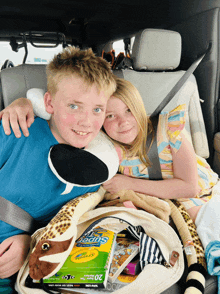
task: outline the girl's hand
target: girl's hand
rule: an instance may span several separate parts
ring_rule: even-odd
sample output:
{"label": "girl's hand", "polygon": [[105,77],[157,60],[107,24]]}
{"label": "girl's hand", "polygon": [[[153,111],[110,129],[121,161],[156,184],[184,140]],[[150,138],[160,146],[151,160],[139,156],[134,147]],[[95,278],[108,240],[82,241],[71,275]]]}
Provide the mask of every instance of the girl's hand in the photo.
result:
{"label": "girl's hand", "polygon": [[20,127],[25,137],[29,136],[29,132],[28,129],[34,121],[34,114],[32,105],[31,101],[25,98],[20,98],[14,101],[8,106],[0,112],[0,120],[2,120],[2,124],[6,135],[10,135],[11,133],[10,125],[14,133],[17,138],[21,137],[21,134]]}
{"label": "girl's hand", "polygon": [[[130,177],[125,175],[117,174],[113,177],[113,178],[106,182],[102,184],[104,188],[105,189],[112,194],[113,194],[125,189],[126,190],[133,190],[132,185],[133,178]],[[116,196],[117,198],[117,195]]]}
{"label": "girl's hand", "polygon": [[24,262],[28,253],[30,245],[31,237],[31,236],[24,234],[20,234],[22,235],[17,235],[10,237],[3,241],[0,245],[0,278],[3,279],[11,276],[17,272],[20,269]]}

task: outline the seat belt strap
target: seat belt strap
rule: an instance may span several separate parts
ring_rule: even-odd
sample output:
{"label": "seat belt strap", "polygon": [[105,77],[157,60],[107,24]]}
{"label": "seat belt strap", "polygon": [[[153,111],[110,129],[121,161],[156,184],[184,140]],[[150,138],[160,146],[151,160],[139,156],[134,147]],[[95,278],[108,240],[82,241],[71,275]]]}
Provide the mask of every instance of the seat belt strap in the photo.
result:
{"label": "seat belt strap", "polygon": [[[148,172],[150,181],[151,180],[162,180],[161,166],[160,165],[158,153],[157,142],[157,137],[156,139],[157,131],[157,127],[159,118],[159,114],[151,118],[152,125],[153,129],[154,132],[149,134],[147,137],[146,146],[148,151],[147,155],[151,163],[151,166],[148,166]],[[151,147],[150,148],[151,141],[152,143]],[[154,134],[154,138],[153,138],[153,134]],[[153,141],[152,142],[152,137],[153,139]]]}
{"label": "seat belt strap", "polygon": [[160,113],[163,109],[170,101],[182,87],[189,77],[195,70],[208,52],[210,51],[212,46],[211,43],[210,43],[208,48],[204,54],[196,60],[193,63],[179,80],[171,90],[166,96],[155,110],[151,115],[151,117],[153,117]]}
{"label": "seat belt strap", "polygon": [[0,196],[0,219],[5,222],[28,233],[32,234],[36,229],[37,227],[37,223],[35,219],[28,213],[24,210],[15,204],[8,200]]}
{"label": "seat belt strap", "polygon": [[152,141],[153,133],[149,134],[147,138],[146,146],[148,151],[147,155],[152,165],[148,168],[149,179],[152,180],[162,180],[161,166],[160,166],[158,150],[157,145],[157,129],[160,111],[161,112],[164,108],[171,100],[182,87],[192,73],[193,73],[205,56],[211,50],[212,44],[210,43],[208,48],[204,54],[195,61],[193,63],[180,79],[166,96],[155,110],[151,115],[150,118],[153,126],[154,134],[154,139],[150,149],[149,148]]}

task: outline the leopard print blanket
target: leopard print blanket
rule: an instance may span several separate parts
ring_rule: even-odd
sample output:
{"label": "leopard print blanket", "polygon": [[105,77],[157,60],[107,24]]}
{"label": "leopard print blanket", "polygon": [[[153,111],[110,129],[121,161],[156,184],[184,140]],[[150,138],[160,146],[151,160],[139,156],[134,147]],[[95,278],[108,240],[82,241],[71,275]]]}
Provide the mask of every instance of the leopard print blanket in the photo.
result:
{"label": "leopard print blanket", "polygon": [[182,241],[186,256],[188,265],[188,275],[186,281],[185,290],[184,294],[192,294],[196,293],[200,294],[204,293],[205,287],[205,281],[206,269],[207,269],[204,249],[196,230],[196,227],[194,223],[188,213],[184,207],[179,201],[175,200],[166,200],[169,204],[171,208],[171,217],[176,227]]}

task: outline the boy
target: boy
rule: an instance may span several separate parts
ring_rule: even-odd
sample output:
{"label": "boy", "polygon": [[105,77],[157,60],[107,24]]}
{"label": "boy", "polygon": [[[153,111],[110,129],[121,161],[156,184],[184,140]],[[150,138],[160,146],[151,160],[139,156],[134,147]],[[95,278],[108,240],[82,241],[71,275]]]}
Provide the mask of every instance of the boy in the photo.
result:
{"label": "boy", "polygon": [[[62,205],[71,199],[89,192],[97,191],[100,186],[86,187],[74,187],[70,193],[61,195],[66,185],[58,180],[49,167],[47,158],[51,146],[61,143],[70,145],[79,148],[84,148],[94,139],[101,129],[105,116],[105,111],[108,98],[113,94],[116,88],[116,83],[108,62],[99,57],[95,56],[91,49],[82,51],[72,47],[67,47],[62,53],[57,55],[47,66],[47,91],[44,97],[46,111],[51,114],[51,120],[47,121],[37,118],[32,125],[30,134],[27,138],[23,136],[18,140],[14,135],[6,136],[0,124],[0,195],[16,204],[27,211],[37,220],[45,224],[58,212]],[[5,279],[16,273],[24,262],[29,248],[30,237],[20,230],[0,220],[0,278]],[[0,280],[0,287],[5,283],[9,280]],[[14,293],[7,288],[4,293]]]}

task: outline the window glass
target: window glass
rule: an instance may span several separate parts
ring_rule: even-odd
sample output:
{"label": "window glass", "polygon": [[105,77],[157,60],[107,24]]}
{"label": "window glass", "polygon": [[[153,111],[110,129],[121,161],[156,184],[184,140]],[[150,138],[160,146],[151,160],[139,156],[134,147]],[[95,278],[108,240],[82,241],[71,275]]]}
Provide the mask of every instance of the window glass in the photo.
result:
{"label": "window glass", "polygon": [[[62,51],[62,45],[52,48],[37,48],[28,43],[28,53],[27,58],[25,63],[34,64],[46,64],[52,59],[54,55]],[[4,62],[8,59],[13,62],[14,65],[16,66],[23,63],[23,59],[25,55],[25,51],[24,48],[20,48],[17,52],[12,51],[11,47],[9,43],[10,42],[0,42],[0,69]]]}
{"label": "window glass", "polygon": [[123,40],[120,40],[113,43],[113,48],[115,51],[115,55],[117,56],[120,52],[124,52],[124,44]]}
{"label": "window glass", "polygon": [[[123,39],[118,41],[113,42],[113,49],[115,50],[115,54],[116,56],[121,52],[125,52],[124,49],[124,44]],[[129,52],[132,52],[132,48],[134,41],[135,37],[132,37],[131,40],[131,51]]]}

